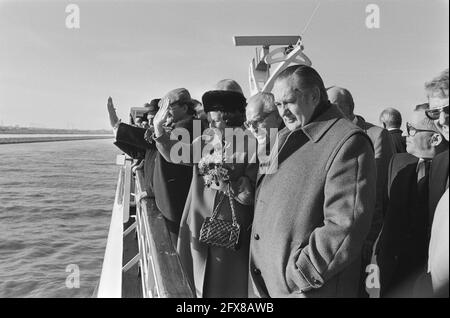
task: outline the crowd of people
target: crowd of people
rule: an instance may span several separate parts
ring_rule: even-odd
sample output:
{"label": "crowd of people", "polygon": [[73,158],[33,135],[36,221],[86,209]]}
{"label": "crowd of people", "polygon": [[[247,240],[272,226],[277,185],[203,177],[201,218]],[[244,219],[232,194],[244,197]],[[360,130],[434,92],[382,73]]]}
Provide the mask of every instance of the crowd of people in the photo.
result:
{"label": "crowd of people", "polygon": [[107,107],[116,138],[115,145],[137,161],[137,168],[143,169],[147,194],[153,195],[157,206],[163,216],[195,295],[202,297],[368,297],[369,265],[376,264],[381,297],[449,297],[449,187],[449,84],[448,69],[424,84],[428,102],[410,108],[405,134],[401,131],[402,115],[395,108],[385,108],[380,115],[380,126],[369,123],[355,113],[355,103],[349,90],[335,86],[327,87],[316,70],[306,65],[293,65],[281,72],[275,80],[272,92],[261,92],[246,99],[239,84],[231,79],[221,80],[197,102],[185,88],[173,89],[160,99],[155,99],[144,106],[148,108],[145,117],[126,125],[117,117],[111,96]]}

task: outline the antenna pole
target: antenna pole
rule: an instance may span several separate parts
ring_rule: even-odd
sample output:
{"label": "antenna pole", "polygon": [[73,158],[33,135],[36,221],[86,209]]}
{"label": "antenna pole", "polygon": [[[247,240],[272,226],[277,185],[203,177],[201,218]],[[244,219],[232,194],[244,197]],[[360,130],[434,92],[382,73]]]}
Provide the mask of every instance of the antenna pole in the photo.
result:
{"label": "antenna pole", "polygon": [[306,25],[305,26],[305,27],[301,33],[300,35],[302,38],[312,20],[315,15],[316,12],[320,6],[321,2],[319,1],[312,13]]}

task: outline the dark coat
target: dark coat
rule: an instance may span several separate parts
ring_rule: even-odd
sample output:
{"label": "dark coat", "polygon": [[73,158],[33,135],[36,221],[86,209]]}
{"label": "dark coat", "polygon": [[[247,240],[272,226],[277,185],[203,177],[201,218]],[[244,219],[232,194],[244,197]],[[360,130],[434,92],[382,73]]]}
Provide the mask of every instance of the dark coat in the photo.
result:
{"label": "dark coat", "polygon": [[373,246],[380,233],[382,227],[387,196],[386,191],[388,175],[388,166],[394,152],[392,141],[388,132],[386,129],[380,127],[365,121],[363,117],[357,116],[354,123],[366,133],[372,142],[374,148],[376,165],[377,184],[376,189],[376,201],[374,214],[371,229],[367,238],[367,242]]}
{"label": "dark coat", "polygon": [[[187,166],[174,164],[167,162],[158,152],[155,145],[146,141],[144,137],[146,129],[121,123],[118,128],[115,144],[121,149],[134,158],[141,158],[145,153],[144,173],[146,184],[151,187],[155,197],[155,201],[158,208],[166,219],[175,223],[174,229],[170,228],[171,232],[177,233],[179,224],[189,189],[192,177],[192,168]],[[179,128],[184,128],[189,132],[189,136],[192,136],[193,124],[193,119],[190,118],[173,124],[172,129]]]}
{"label": "dark coat", "polygon": [[[448,188],[449,172],[449,151],[447,150],[435,156],[432,161],[429,178],[428,193],[428,217],[427,242],[431,240],[432,230],[436,209],[439,202],[445,192]],[[432,280],[428,266],[423,269],[417,285],[420,290],[419,297],[440,297],[446,295],[448,298],[448,284],[445,293],[440,295],[440,292],[433,292]]]}
{"label": "dark coat", "polygon": [[[434,217],[434,213],[437,205],[443,194],[448,187],[449,173],[449,149],[435,156],[432,162],[430,173],[429,186],[429,215],[430,213],[429,221],[430,227]],[[429,233],[431,233],[431,227],[430,229]]]}
{"label": "dark coat", "polygon": [[[189,190],[192,178],[192,168],[188,166],[170,163],[158,152],[156,159],[153,177],[154,189],[156,205],[163,215],[166,218],[175,224],[177,228],[176,231],[177,232]],[[174,124],[173,128],[185,128],[189,133],[191,139],[193,135],[193,119],[192,118],[181,121]],[[192,139],[187,142],[191,143]]]}
{"label": "dark coat", "polygon": [[385,220],[377,248],[377,262],[380,270],[381,296],[386,297],[394,296],[411,297],[415,295],[416,281],[426,264],[428,252],[428,196],[427,191],[419,194],[417,182],[417,165],[419,159],[407,153],[394,155],[389,166],[388,192],[389,198]]}
{"label": "dark coat", "polygon": [[[132,158],[139,160],[144,159],[146,150],[151,149],[151,145],[146,142],[144,138],[145,129],[123,123],[120,123],[117,129],[115,145],[126,154]],[[157,149],[154,146],[153,149]]]}
{"label": "dark coat", "polygon": [[280,145],[283,145],[278,155],[278,168],[275,173],[259,177],[250,249],[250,268],[251,284],[256,297],[357,297],[360,273],[361,248],[370,228],[375,202],[375,190],[376,184],[374,152],[370,140],[364,132],[345,118],[335,105],[331,105],[312,122],[302,128],[291,133],[285,129],[280,134]]}
{"label": "dark coat", "polygon": [[402,130],[400,129],[394,129],[388,131],[391,137],[391,138],[393,145],[394,153],[405,153],[406,151],[406,137],[402,135]]}
{"label": "dark coat", "polygon": [[144,158],[144,176],[145,190],[149,195],[153,195],[153,173],[155,165],[155,158],[157,155],[157,150],[155,145],[147,142],[144,138],[146,129],[122,123],[120,123],[117,130],[115,145],[125,153],[131,157],[131,158],[140,160]]}

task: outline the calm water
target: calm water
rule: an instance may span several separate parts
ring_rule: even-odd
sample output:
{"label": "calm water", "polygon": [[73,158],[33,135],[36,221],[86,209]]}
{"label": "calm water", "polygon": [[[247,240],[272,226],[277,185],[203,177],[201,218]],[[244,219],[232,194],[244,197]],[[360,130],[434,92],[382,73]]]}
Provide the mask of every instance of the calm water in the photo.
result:
{"label": "calm water", "polygon": [[19,138],[24,137],[22,138],[29,137],[72,137],[91,136],[111,136],[111,134],[99,134],[95,135],[91,134],[0,134],[0,138]]}
{"label": "calm water", "polygon": [[[0,297],[91,297],[100,276],[119,168],[115,165],[115,156],[120,152],[112,145],[112,139],[102,140],[74,141],[0,145]],[[71,263],[77,265],[80,271],[80,288],[66,288],[66,279],[69,274],[66,270]]]}

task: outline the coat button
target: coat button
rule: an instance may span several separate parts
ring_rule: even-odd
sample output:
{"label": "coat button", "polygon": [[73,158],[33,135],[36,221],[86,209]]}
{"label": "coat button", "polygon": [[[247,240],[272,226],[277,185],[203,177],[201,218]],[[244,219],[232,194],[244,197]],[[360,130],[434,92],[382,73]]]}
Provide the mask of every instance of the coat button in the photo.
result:
{"label": "coat button", "polygon": [[255,234],[254,237],[255,240],[259,240],[260,238],[261,237],[257,234]]}
{"label": "coat button", "polygon": [[257,268],[254,268],[253,271],[255,275],[261,275],[261,271]]}

